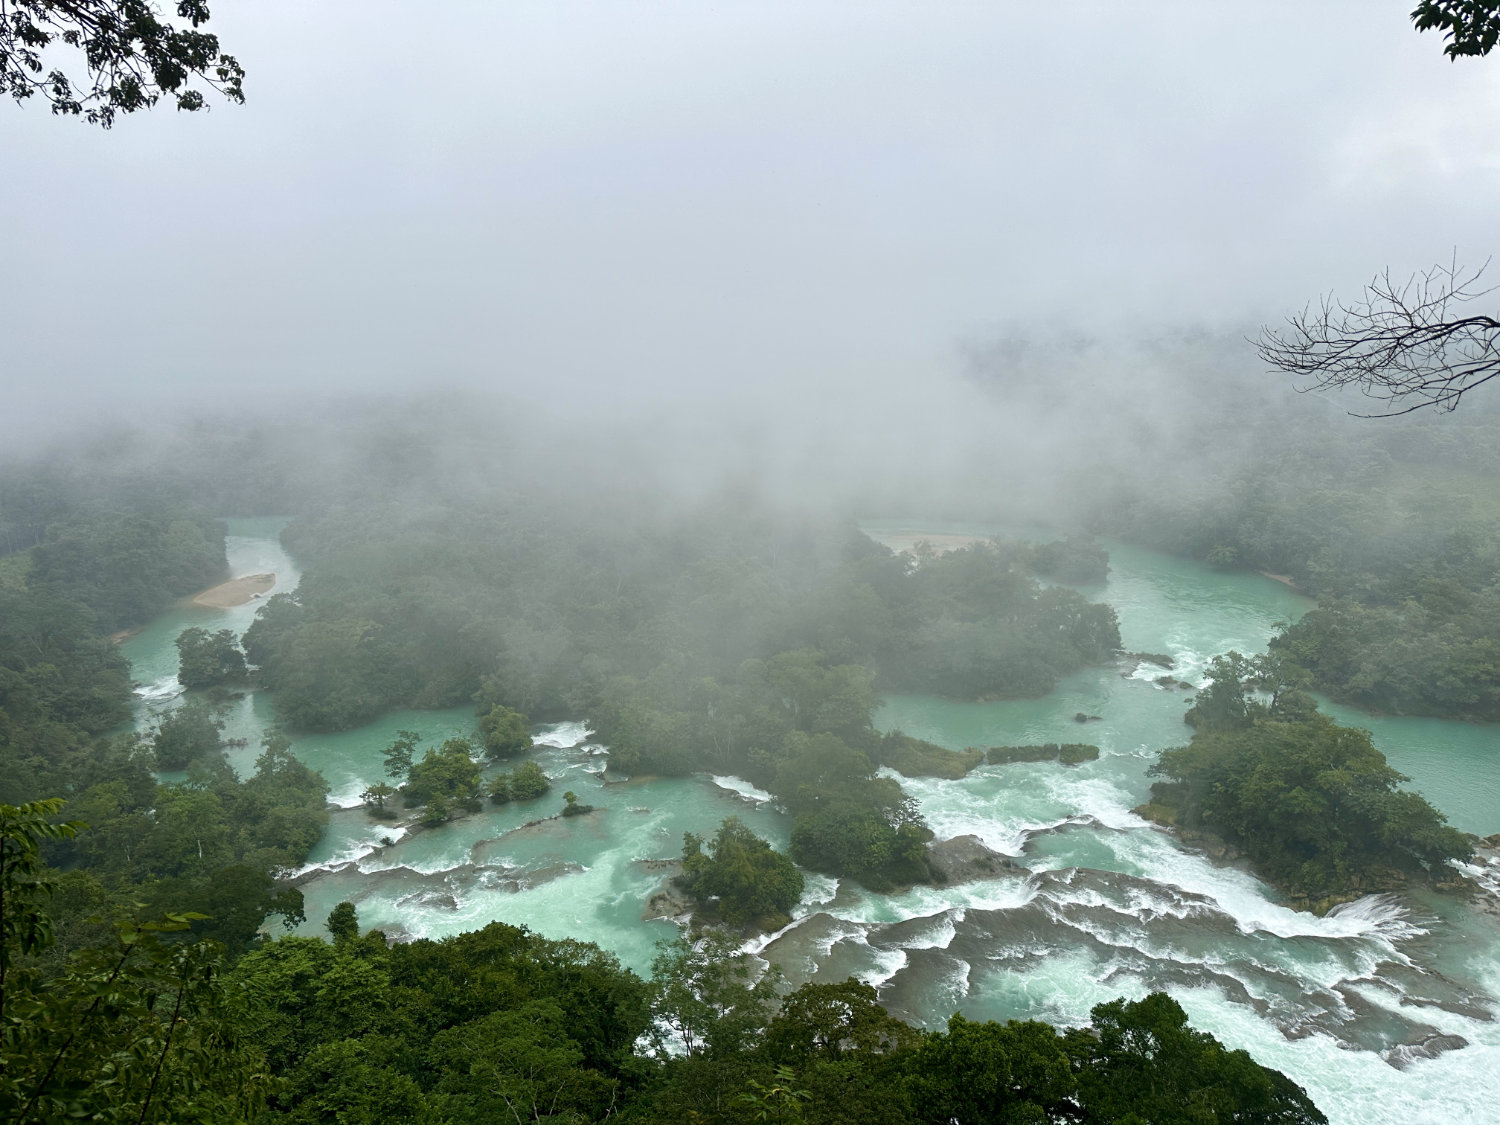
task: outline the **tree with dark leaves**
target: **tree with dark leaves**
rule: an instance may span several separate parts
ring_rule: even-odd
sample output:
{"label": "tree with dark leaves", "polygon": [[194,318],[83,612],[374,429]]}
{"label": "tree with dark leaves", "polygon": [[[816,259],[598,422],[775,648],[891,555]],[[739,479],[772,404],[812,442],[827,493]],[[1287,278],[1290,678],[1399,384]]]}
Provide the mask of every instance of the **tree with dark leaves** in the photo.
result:
{"label": "tree with dark leaves", "polygon": [[1487,56],[1500,40],[1500,3],[1495,0],[1423,0],[1410,16],[1419,31],[1442,30],[1448,43],[1443,52],[1453,60],[1463,57]]}
{"label": "tree with dark leaves", "polygon": [[[152,107],[165,96],[173,99],[179,110],[196,111],[206,108],[205,90],[214,90],[231,101],[243,104],[243,69],[233,57],[221,51],[218,37],[201,29],[211,17],[206,0],[179,0],[175,11],[186,27],[164,21],[150,0],[0,0],[0,88],[19,103],[40,95],[56,115],[79,116],[106,129],[112,126],[117,116]],[[62,67],[68,49],[82,54],[83,73],[73,70],[72,78]]]}

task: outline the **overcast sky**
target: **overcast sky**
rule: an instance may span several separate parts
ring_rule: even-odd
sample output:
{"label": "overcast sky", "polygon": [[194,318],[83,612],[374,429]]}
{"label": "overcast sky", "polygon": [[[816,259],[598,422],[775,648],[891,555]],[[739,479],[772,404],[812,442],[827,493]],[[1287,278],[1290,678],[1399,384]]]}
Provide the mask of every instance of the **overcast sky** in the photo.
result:
{"label": "overcast sky", "polygon": [[875,387],[952,379],[966,347],[1008,329],[1114,331],[1130,323],[1239,325],[1282,314],[1328,289],[1351,290],[1386,265],[1405,272],[1453,253],[1477,262],[1500,249],[1500,59],[1449,63],[1436,36],[1412,31],[1408,1],[1180,3],[599,2],[217,0],[212,27],[247,69],[246,104],[189,116],[164,107],[103,130],[0,103],[0,168],[5,204],[1,375],[9,434],[127,403],[221,403],[459,383],[516,391],[548,401],[615,402],[808,382]]}

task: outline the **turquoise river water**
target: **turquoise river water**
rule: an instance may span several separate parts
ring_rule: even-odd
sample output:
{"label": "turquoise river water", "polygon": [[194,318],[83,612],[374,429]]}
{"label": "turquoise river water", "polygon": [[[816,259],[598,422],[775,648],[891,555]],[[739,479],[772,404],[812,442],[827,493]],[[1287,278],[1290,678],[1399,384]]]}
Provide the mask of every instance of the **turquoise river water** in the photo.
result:
{"label": "turquoise river water", "polygon": [[[860,976],[900,1016],[933,1025],[960,1009],[973,1018],[1041,1017],[1061,1024],[1086,1022],[1092,1004],[1164,988],[1182,1003],[1197,1026],[1303,1083],[1335,1124],[1500,1121],[1500,914],[1431,893],[1367,897],[1320,918],[1286,908],[1272,890],[1243,870],[1213,864],[1130,812],[1148,793],[1147,767],[1160,749],[1187,740],[1181,716],[1191,693],[1156,685],[1161,668],[1124,664],[1077,673],[1044,699],[976,704],[908,695],[887,698],[876,723],[953,747],[1084,740],[1101,746],[1101,759],[1072,769],[1051,762],[982,767],[961,781],[902,780],[940,838],[972,833],[1022,866],[999,879],[886,896],[812,873],[791,927],[746,945],[795,980]],[[605,786],[599,776],[608,749],[592,740],[586,718],[537,728],[535,758],[555,784],[539,801],[492,808],[433,830],[409,830],[373,820],[359,805],[358,792],[382,776],[382,753],[398,729],[417,730],[428,744],[476,729],[470,708],[393,713],[355,732],[296,738],[294,752],[329,779],[334,810],[325,839],[300,873],[311,935],[341,899],[356,903],[362,924],[394,935],[443,936],[499,920],[602,945],[642,972],[674,922],[643,919],[643,905],[663,879],[654,861],[678,856],[684,831],[708,833],[733,813],[778,847],[786,846],[790,821],[763,794],[736,777],[653,779]],[[1229,573],[1122,544],[1110,544],[1110,579],[1084,592],[1117,608],[1127,650],[1169,653],[1178,679],[1196,682],[1212,654],[1261,651],[1278,622],[1293,620],[1311,604],[1286,586],[1257,574]],[[1459,828],[1481,834],[1500,832],[1500,727],[1380,716],[1324,705],[1338,720],[1370,729],[1389,760]],[[175,636],[190,623],[244,631],[259,605],[173,610],[122,645],[138,685],[138,723],[145,728],[177,700]],[[229,557],[234,575],[274,571],[278,592],[295,588],[299,570],[276,541],[280,520],[230,520]],[[272,699],[252,691],[227,716],[230,761],[244,774],[275,711]],[[867,523],[871,537],[899,546],[917,534],[972,534],[990,528]],[[584,818],[552,819],[567,788],[600,810]],[[1081,728],[1076,713],[1101,716]]]}

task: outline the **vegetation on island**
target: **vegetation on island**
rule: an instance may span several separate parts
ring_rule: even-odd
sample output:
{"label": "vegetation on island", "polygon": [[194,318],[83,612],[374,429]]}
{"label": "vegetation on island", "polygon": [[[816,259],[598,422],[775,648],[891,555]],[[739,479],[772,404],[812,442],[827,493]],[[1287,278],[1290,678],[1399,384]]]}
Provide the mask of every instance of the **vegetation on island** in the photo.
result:
{"label": "vegetation on island", "polygon": [[[1063,674],[1110,659],[1120,646],[1114,611],[1066,588],[1039,585],[1035,572],[1096,576],[1106,556],[1082,539],[1036,548],[1019,543],[985,542],[943,554],[896,555],[847,526],[794,517],[726,496],[666,522],[570,506],[539,510],[518,502],[469,503],[461,512],[368,506],[295,522],[283,535],[307,566],[299,590],[270,599],[244,638],[245,651],[288,722],[313,729],[341,729],[395,706],[432,707],[477,700],[485,756],[500,761],[529,749],[528,716],[590,715],[616,773],[681,775],[705,769],[738,774],[771,791],[795,816],[791,856],[810,869],[851,876],[878,890],[931,879],[924,852],[931,834],[895,780],[876,775],[884,765],[908,776],[960,777],[983,759],[976,749],[957,754],[899,733],[881,736],[870,721],[883,690],[936,691],[969,699],[1043,695]],[[536,780],[519,772],[490,782],[491,800],[529,799]],[[381,526],[393,545],[375,556],[365,548],[369,526]],[[441,535],[444,552],[414,549]]]}
{"label": "vegetation on island", "polygon": [[529,751],[534,747],[529,731],[529,722],[524,714],[500,704],[495,704],[481,715],[479,722],[480,735],[486,756],[491,760],[508,759]]}
{"label": "vegetation on island", "polygon": [[1098,759],[1100,752],[1099,746],[1091,744],[1064,744],[1049,743],[1017,746],[1004,746],[990,747],[986,754],[989,764],[1004,764],[1039,761],[1057,761],[1070,766]]}
{"label": "vegetation on island", "polygon": [[1419,794],[1398,788],[1407,778],[1390,768],[1366,731],[1341,726],[1317,712],[1314,701],[1287,678],[1285,665],[1274,655],[1251,659],[1232,653],[1213,660],[1209,684],[1187,716],[1196,729],[1189,745],[1163,751],[1149,772],[1162,780],[1153,784],[1151,802],[1140,811],[1153,818],[1191,831],[1208,831],[1245,853],[1260,875],[1290,894],[1299,905],[1327,906],[1375,890],[1393,889],[1409,878],[1449,884],[1455,878],[1448,861],[1470,859],[1472,844]]}
{"label": "vegetation on island", "polygon": [[178,680],[186,689],[198,689],[242,682],[248,674],[244,656],[239,647],[237,635],[231,630],[225,629],[213,632],[197,627],[190,627],[177,636],[175,644],[179,652],[179,667]]}
{"label": "vegetation on island", "polygon": [[726,818],[710,841],[695,833],[685,833],[681,874],[674,882],[697,902],[707,918],[717,918],[732,926],[753,925],[762,930],[779,929],[790,921],[790,912],[801,897],[805,880],[792,861],[758,837],[737,817]]}
{"label": "vegetation on island", "polygon": [[595,807],[586,803],[581,802],[576,793],[570,790],[563,793],[565,803],[560,815],[564,817],[571,817],[585,815],[595,811]]}

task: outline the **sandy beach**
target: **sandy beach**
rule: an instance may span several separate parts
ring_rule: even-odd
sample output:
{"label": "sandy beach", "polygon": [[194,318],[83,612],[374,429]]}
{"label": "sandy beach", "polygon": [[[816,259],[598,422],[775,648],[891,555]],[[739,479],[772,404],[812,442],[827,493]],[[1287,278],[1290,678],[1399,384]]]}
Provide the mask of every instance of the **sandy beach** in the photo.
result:
{"label": "sandy beach", "polygon": [[1257,573],[1280,583],[1288,587],[1294,591],[1305,596],[1310,596],[1296,584],[1295,580],[1291,576],[1273,573],[1259,569]]}
{"label": "sandy beach", "polygon": [[212,608],[229,608],[246,604],[254,598],[267,592],[275,586],[276,576],[272,573],[262,573],[232,579],[196,594],[190,600],[193,605]]}

